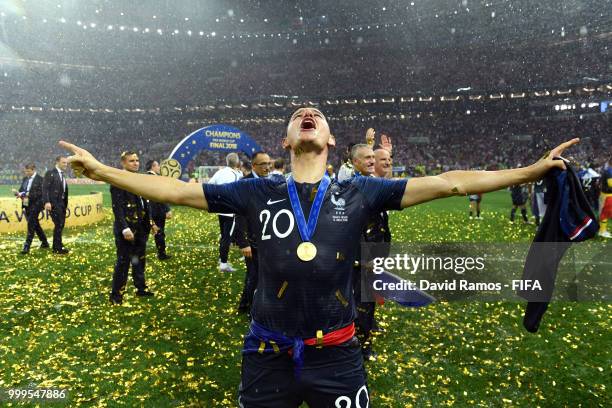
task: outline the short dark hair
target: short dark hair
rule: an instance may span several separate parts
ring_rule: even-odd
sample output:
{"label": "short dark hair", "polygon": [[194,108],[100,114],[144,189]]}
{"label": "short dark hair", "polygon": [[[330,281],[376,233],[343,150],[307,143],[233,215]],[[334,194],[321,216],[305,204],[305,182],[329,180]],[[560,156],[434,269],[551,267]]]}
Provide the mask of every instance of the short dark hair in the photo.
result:
{"label": "short dark hair", "polygon": [[60,156],[56,156],[55,161],[56,163],[60,161],[61,159],[65,157],[66,156],[58,155]]}
{"label": "short dark hair", "polygon": [[265,151],[259,151],[255,152],[252,156],[251,159],[252,162],[255,161],[255,160],[258,155],[267,154]]}
{"label": "short dark hair", "polygon": [[36,168],[35,164],[31,163],[27,163],[24,167],[25,169],[34,170]]}
{"label": "short dark hair", "polygon": [[274,169],[277,170],[281,170],[285,168],[285,160],[282,158],[277,158],[274,162]]}
{"label": "short dark hair", "polygon": [[136,155],[137,153],[133,151],[127,150],[129,151],[123,151],[120,156],[121,160],[124,160],[127,156]]}
{"label": "short dark hair", "polygon": [[146,172],[147,171],[151,171],[153,164],[157,162],[157,160],[155,160],[151,159],[153,160],[148,160],[145,165]]}

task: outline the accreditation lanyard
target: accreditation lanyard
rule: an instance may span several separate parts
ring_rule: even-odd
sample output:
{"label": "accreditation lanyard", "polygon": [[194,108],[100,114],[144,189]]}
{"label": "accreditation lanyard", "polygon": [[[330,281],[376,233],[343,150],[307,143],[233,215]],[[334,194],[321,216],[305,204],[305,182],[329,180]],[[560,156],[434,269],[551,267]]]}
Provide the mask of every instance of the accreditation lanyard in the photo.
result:
{"label": "accreditation lanyard", "polygon": [[288,176],[287,185],[289,198],[300,234],[303,242],[309,242],[314,234],[316,227],[318,218],[323,202],[325,194],[331,182],[330,177],[326,174],[324,174],[314,199],[309,215],[308,223],[305,218],[300,202],[295,182],[292,176]]}

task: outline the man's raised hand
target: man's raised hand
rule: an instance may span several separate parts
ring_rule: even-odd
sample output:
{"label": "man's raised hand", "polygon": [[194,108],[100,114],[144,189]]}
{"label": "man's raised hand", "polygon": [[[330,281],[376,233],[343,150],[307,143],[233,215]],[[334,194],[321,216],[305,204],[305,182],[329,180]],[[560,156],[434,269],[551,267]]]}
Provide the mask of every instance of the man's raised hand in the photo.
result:
{"label": "man's raised hand", "polygon": [[102,179],[99,173],[103,166],[103,164],[96,160],[94,156],[86,150],[75,145],[61,140],[58,144],[73,155],[68,157],[68,162],[77,176],[83,175],[91,179],[100,181]]}
{"label": "man's raised hand", "polygon": [[372,128],[368,128],[366,132],[366,144],[370,146],[373,146],[375,142],[375,130]]}
{"label": "man's raised hand", "polygon": [[[560,168],[564,170],[566,169],[565,163],[565,159],[561,156],[565,150],[574,145],[578,143],[580,140],[579,138],[575,138],[558,145],[557,147],[550,151],[548,155],[539,161],[549,169],[555,167]],[[564,160],[552,160],[555,158],[560,158]]]}

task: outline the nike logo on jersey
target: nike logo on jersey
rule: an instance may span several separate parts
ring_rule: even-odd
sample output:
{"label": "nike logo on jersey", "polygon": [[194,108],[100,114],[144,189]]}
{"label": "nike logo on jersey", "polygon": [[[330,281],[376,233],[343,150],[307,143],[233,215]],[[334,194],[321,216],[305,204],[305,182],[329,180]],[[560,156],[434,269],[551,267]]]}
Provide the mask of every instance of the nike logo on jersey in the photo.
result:
{"label": "nike logo on jersey", "polygon": [[270,205],[278,203],[287,200],[285,199],[287,198],[273,201],[270,199],[267,201],[267,205]]}

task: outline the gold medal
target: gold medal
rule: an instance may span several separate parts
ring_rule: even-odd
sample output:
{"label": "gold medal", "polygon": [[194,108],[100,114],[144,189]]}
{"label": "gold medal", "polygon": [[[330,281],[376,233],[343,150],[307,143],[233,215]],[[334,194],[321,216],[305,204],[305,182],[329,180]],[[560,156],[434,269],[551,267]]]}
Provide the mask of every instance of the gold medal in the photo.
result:
{"label": "gold medal", "polygon": [[297,249],[297,255],[300,260],[305,261],[309,261],[313,260],[316,256],[317,252],[316,246],[311,242],[302,242]]}

